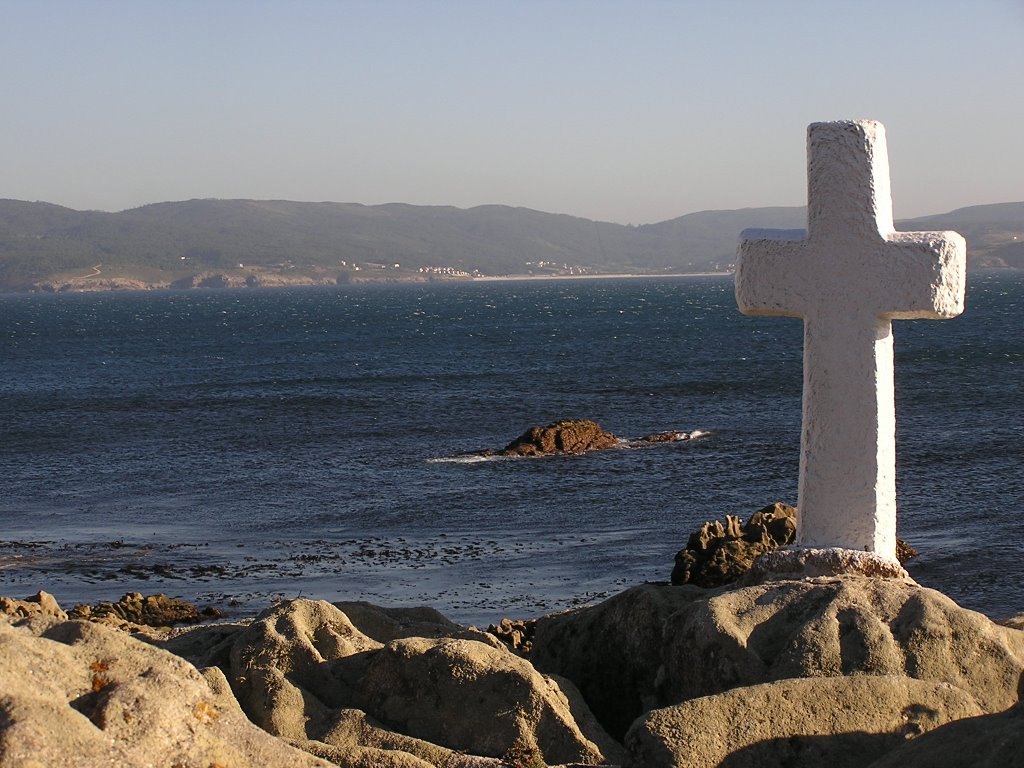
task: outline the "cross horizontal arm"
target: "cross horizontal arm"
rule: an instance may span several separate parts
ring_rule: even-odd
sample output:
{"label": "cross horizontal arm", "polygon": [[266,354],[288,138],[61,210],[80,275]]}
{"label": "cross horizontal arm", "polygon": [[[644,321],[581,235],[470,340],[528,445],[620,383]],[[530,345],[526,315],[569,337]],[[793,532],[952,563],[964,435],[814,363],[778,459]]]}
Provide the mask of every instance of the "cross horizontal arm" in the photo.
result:
{"label": "cross horizontal arm", "polygon": [[735,286],[737,304],[742,313],[752,315],[803,316],[807,306],[806,288],[803,280],[806,243],[806,230],[779,230],[749,229],[742,232]]}
{"label": "cross horizontal arm", "polygon": [[962,236],[952,231],[937,232],[895,232],[889,235],[885,246],[890,275],[879,282],[879,291],[876,297],[880,310],[878,315],[890,319],[949,319],[963,313],[966,276],[966,242]]}

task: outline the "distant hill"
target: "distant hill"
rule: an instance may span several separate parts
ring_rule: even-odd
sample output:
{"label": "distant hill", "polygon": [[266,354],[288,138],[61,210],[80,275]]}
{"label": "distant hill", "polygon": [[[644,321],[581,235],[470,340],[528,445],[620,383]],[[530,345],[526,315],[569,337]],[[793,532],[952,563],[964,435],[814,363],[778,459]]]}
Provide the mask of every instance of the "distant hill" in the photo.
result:
{"label": "distant hill", "polygon": [[[279,284],[283,282],[333,282],[357,279],[422,279],[472,273],[491,275],[520,274],[714,271],[728,268],[733,262],[739,232],[745,228],[801,228],[806,217],[803,207],[705,211],[654,224],[627,226],[507,206],[483,206],[467,209],[396,204],[368,206],[358,204],[214,199],[159,203],[115,213],[78,211],[42,202],[0,200],[0,290],[219,284]],[[1024,202],[978,206],[899,223],[901,229],[956,229],[968,237],[972,266],[1006,266],[1024,268],[1024,256],[1016,244],[1024,240]]]}
{"label": "distant hill", "polygon": [[969,264],[974,268],[1009,268],[1024,269],[1024,202],[972,206],[958,209],[945,214],[922,217],[898,222],[898,228],[906,230],[953,230],[962,234],[968,242]]}

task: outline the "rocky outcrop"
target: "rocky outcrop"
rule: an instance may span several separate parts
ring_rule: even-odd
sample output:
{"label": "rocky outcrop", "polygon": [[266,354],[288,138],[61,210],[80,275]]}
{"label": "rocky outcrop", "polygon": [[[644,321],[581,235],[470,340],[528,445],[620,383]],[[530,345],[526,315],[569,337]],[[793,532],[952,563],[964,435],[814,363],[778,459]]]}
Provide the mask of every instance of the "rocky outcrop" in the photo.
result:
{"label": "rocky outcrop", "polygon": [[240,287],[245,286],[245,278],[241,276],[230,275],[223,273],[202,272],[175,280],[169,286],[174,289],[219,288]]}
{"label": "rocky outcrop", "polygon": [[487,632],[502,641],[510,650],[527,658],[531,653],[537,624],[537,620],[515,620],[504,618],[497,624],[489,624]]}
{"label": "rocky outcrop", "polygon": [[969,694],[949,684],[901,677],[858,675],[847,678],[790,679],[737,689],[650,712],[631,728],[625,739],[631,766],[638,768],[762,768],[769,765],[791,768],[863,768],[909,739],[956,719],[979,715],[981,710]]}
{"label": "rocky outcrop", "polygon": [[654,585],[640,585],[614,596],[598,605],[543,617],[537,620],[530,659],[539,671],[566,677],[577,686],[597,718],[611,735],[621,739],[631,723],[645,711],[657,706],[656,683],[664,642],[663,627],[666,619],[695,600],[706,599],[707,591],[691,586],[674,587]]}
{"label": "rocky outcrop", "polygon": [[[252,720],[272,733],[319,754],[331,755],[333,750],[379,749],[381,744],[403,744],[398,748],[436,765],[454,766],[459,752],[497,759],[514,750],[543,757],[547,762],[601,762],[603,751],[617,748],[602,731],[571,684],[544,677],[488,634],[459,628],[453,637],[399,637],[383,643],[360,631],[344,612],[326,602],[295,600],[272,608],[235,636],[230,653],[229,677],[242,707]],[[410,615],[369,610],[361,605],[362,621],[380,638],[404,633],[399,625],[441,627],[436,616],[422,614],[409,624]],[[371,729],[358,725],[364,716]]]}
{"label": "rocky outcrop", "polygon": [[617,447],[638,449],[656,444],[674,443],[709,437],[712,433],[698,430],[691,432],[673,430],[649,434],[639,439],[624,439],[605,431],[595,422],[588,420],[560,420],[543,427],[532,427],[500,450],[489,449],[462,455],[486,457],[529,457],[577,454]]}
{"label": "rocky outcrop", "polygon": [[846,576],[774,582],[720,592],[683,608],[666,620],[659,693],[665,704],[715,694],[734,688],[794,677],[837,677],[862,674],[905,676],[950,684],[969,692],[985,712],[996,713],[1017,701],[1017,684],[1024,667],[1024,632],[995,624],[983,615],[960,607],[946,596],[906,580]]}
{"label": "rocky outcrop", "polygon": [[295,749],[252,724],[234,707],[222,707],[206,679],[185,660],[136,640],[122,632],[86,622],[51,622],[40,635],[29,620],[17,626],[0,620],[0,663],[4,687],[0,697],[0,766],[152,766],[156,768],[190,765],[229,768],[260,768],[282,766],[330,768],[332,764]]}
{"label": "rocky outcrop", "polygon": [[67,615],[60,607],[53,595],[40,590],[36,595],[23,600],[5,597],[0,597],[0,613],[15,621],[23,619],[36,619],[36,618],[62,621],[68,619]]}
{"label": "rocky outcrop", "polygon": [[703,587],[714,587],[733,582],[749,570],[755,559],[765,553],[791,543],[795,538],[797,508],[777,502],[754,513],[744,526],[736,516],[727,516],[725,525],[717,521],[704,523],[700,530],[691,534],[686,546],[676,554],[671,579],[673,585],[690,584]]}
{"label": "rocky outcrop", "polygon": [[998,622],[1004,626],[1005,626],[1020,630],[1024,630],[1024,614],[1019,614]]}
{"label": "rocky outcrop", "polygon": [[242,708],[254,722],[275,735],[294,740],[317,739],[325,729],[332,710],[352,706],[354,680],[338,673],[336,662],[350,657],[365,658],[368,653],[381,649],[383,645],[358,631],[344,613],[326,602],[297,600],[282,604],[263,613],[235,639],[230,652],[229,678],[236,681],[234,689]]}
{"label": "rocky outcrop", "polygon": [[179,624],[193,624],[221,615],[214,609],[207,609],[202,612],[193,604],[161,594],[144,596],[139,592],[126,593],[118,602],[100,602],[94,606],[86,605],[77,605],[67,615],[73,619],[81,619],[108,624],[117,628],[132,630],[139,627],[169,627]]}
{"label": "rocky outcrop", "polygon": [[[792,768],[894,766],[885,753],[906,754],[900,767],[933,764],[944,749],[976,752],[977,765],[1010,765],[1020,749],[1020,684],[1024,661],[1024,631],[992,622],[909,580],[834,576],[715,588],[646,584],[592,606],[536,620],[530,661],[512,652],[494,635],[463,628],[429,608],[384,609],[366,603],[282,602],[253,620],[178,629],[148,636],[148,643],[89,621],[68,621],[52,597],[43,593],[27,600],[0,599],[0,668],[0,766],[83,765],[327,766],[316,758],[355,768],[529,768],[555,764],[621,764],[629,767],[786,765]],[[627,741],[629,756],[607,735],[606,728]],[[898,744],[922,734],[920,752]],[[518,623],[509,621],[499,634],[512,636]]]}
{"label": "rocky outcrop", "polygon": [[48,293],[65,292],[95,292],[118,291],[136,291],[168,288],[168,282],[152,282],[131,278],[114,277],[110,278],[80,277],[63,280],[53,280],[39,281],[32,284],[32,291]]}
{"label": "rocky outcrop", "polygon": [[614,434],[606,432],[595,422],[588,420],[561,420],[542,427],[532,427],[499,451],[484,451],[480,455],[517,456],[543,456],[559,454],[576,454],[588,451],[610,448],[618,444],[618,439]]}
{"label": "rocky outcrop", "polygon": [[528,662],[508,652],[503,646],[496,647],[474,640],[409,638],[392,642],[372,656],[358,684],[355,700],[360,708],[395,730],[454,750],[500,758],[513,749],[536,755],[548,764],[569,763],[598,764],[616,748],[600,729],[571,685],[540,675]]}
{"label": "rocky outcrop", "polygon": [[982,615],[961,608],[943,595],[908,580],[885,580],[847,576],[708,589],[691,586],[646,585],[631,589],[600,604],[538,619],[531,660],[540,671],[563,675],[574,682],[609,733],[620,737],[636,716],[658,708],[790,678],[830,678],[839,686],[859,675],[911,678],[963,690],[986,712],[999,712],[1017,699],[1017,682],[1024,666],[1024,632],[994,624]]}
{"label": "rocky outcrop", "polygon": [[448,619],[435,609],[424,606],[404,608],[383,608],[364,601],[333,602],[334,607],[341,611],[361,633],[380,643],[386,643],[400,638],[413,637],[437,638],[463,636],[466,632],[465,628]]}
{"label": "rocky outcrop", "polygon": [[[777,502],[754,513],[745,526],[737,516],[726,516],[725,525],[719,521],[705,522],[699,530],[691,534],[685,548],[676,554],[670,583],[676,585],[689,583],[704,587],[715,587],[735,582],[749,572],[759,558],[795,541],[798,511],[795,507]],[[786,571],[815,573],[855,573],[905,578],[907,573],[898,565],[878,557],[859,560],[843,555],[841,550],[822,550],[823,556],[813,557],[810,568],[805,555],[778,555],[773,564],[766,564],[759,569],[769,577]],[[897,558],[900,564],[919,554],[905,542],[897,538]]]}

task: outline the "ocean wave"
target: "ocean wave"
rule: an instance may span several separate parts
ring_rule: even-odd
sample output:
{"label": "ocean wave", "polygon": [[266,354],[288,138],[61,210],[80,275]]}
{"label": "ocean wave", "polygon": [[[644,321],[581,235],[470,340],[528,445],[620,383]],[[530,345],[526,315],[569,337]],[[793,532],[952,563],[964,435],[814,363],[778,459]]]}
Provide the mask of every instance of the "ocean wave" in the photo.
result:
{"label": "ocean wave", "polygon": [[516,457],[493,455],[486,456],[477,454],[461,454],[457,455],[431,458],[427,459],[427,463],[435,464],[440,463],[471,464],[496,461],[500,461],[521,457]]}

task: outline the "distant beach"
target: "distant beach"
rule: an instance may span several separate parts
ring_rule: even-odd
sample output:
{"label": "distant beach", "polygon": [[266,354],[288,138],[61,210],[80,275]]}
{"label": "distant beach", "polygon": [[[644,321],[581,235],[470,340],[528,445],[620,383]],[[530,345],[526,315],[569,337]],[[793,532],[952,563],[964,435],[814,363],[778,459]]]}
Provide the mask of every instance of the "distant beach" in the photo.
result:
{"label": "distant beach", "polygon": [[717,272],[665,273],[605,273],[558,275],[545,275],[525,274],[492,276],[482,275],[473,277],[472,282],[487,282],[537,280],[567,280],[590,279],[607,279],[666,278],[726,276],[733,273],[726,271]]}

